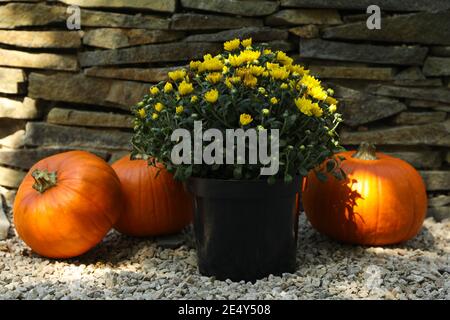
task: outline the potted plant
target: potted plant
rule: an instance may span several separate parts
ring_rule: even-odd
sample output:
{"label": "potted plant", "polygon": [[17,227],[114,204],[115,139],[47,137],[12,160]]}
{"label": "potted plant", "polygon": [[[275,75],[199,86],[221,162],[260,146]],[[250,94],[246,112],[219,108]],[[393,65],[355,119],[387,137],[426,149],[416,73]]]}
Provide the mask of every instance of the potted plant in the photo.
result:
{"label": "potted plant", "polygon": [[[135,116],[134,155],[145,156],[151,165],[161,164],[178,179],[186,182],[186,187],[193,194],[195,212],[194,223],[200,273],[222,279],[253,281],[268,275],[295,271],[299,203],[302,177],[319,164],[340,150],[336,128],[342,120],[337,112],[332,90],[325,90],[317,79],[282,51],[273,52],[265,45],[252,45],[252,39],[242,40],[236,39],[224,43],[224,53],[214,56],[207,54],[202,61],[192,61],[188,69],[182,69],[168,73],[170,80],[154,86],[141,102],[132,108]],[[333,159],[326,169],[338,177],[340,173],[338,159]],[[323,178],[325,174],[317,171],[318,177]]]}

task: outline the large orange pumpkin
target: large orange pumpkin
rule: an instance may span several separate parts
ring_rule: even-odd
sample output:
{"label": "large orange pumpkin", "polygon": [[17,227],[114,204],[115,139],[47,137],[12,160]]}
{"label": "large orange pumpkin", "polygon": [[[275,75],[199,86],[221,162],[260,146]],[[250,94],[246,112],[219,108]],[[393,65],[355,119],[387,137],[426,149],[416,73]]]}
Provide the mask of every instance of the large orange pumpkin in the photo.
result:
{"label": "large orange pumpkin", "polygon": [[55,155],[40,161],[32,167],[20,186],[14,204],[14,219],[16,230],[25,243],[40,255],[52,258],[68,258],[81,255],[99,243],[116,222],[123,210],[123,199],[120,182],[116,174],[106,162],[96,156],[84,151],[72,151]]}
{"label": "large orange pumpkin", "polygon": [[149,165],[146,160],[131,160],[129,154],[116,162],[112,166],[121,180],[123,192],[125,197],[126,206],[124,214],[120,217],[115,227],[119,232],[133,236],[155,236],[171,234],[178,232],[191,223],[193,214],[192,200],[185,190],[182,184],[174,180],[172,175],[161,166],[157,168]]}
{"label": "large orange pumpkin", "polygon": [[419,231],[425,218],[427,205],[427,196],[423,180],[416,170],[410,165],[404,161],[381,153],[376,153],[373,145],[363,143],[358,152],[352,151],[338,154],[346,159],[341,163],[341,167],[348,177],[344,180],[338,180],[330,175],[326,182],[321,182],[313,172],[308,175],[303,192],[303,202],[306,215],[314,228],[324,234],[343,242],[365,245],[385,245],[403,242],[415,236]]}

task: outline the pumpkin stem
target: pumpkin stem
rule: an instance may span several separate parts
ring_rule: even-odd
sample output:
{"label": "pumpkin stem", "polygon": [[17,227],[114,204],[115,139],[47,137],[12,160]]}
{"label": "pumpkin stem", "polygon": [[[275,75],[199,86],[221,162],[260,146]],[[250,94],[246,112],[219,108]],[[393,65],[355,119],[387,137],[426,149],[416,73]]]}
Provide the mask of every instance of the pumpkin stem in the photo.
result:
{"label": "pumpkin stem", "polygon": [[366,142],[362,142],[358,150],[352,157],[357,159],[366,160],[376,160],[378,159],[376,155],[376,149],[374,145],[370,143]]}
{"label": "pumpkin stem", "polygon": [[32,172],[32,176],[35,180],[35,185],[34,183],[33,188],[42,194],[49,189],[57,185],[57,173],[55,172],[49,172],[46,170],[41,170],[37,169]]}

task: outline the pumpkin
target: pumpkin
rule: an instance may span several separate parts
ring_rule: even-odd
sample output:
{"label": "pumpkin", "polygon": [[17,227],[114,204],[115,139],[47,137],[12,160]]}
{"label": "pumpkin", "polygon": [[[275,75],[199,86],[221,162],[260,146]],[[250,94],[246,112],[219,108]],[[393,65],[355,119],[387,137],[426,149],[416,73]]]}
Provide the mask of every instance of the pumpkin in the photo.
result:
{"label": "pumpkin", "polygon": [[149,166],[147,161],[143,160],[131,160],[129,154],[116,162],[112,165],[122,184],[123,193],[125,197],[125,211],[116,224],[115,229],[126,235],[142,237],[147,236],[156,236],[177,233],[191,223],[193,214],[193,209],[192,200],[180,182],[174,180],[173,176],[159,164],[155,167]]}
{"label": "pumpkin", "polygon": [[427,196],[423,180],[417,171],[410,165],[404,161],[384,154],[375,152],[375,146],[363,142],[358,152],[353,151],[337,154],[346,159],[341,162],[341,168],[347,174],[345,179],[339,180],[329,175],[327,181],[321,182],[314,172],[309,173],[303,191],[303,202],[306,215],[313,227],[320,232],[328,236],[343,242],[364,245],[384,245],[400,243],[412,238],[419,232],[425,218],[427,206]]}
{"label": "pumpkin", "polygon": [[30,170],[19,187],[14,204],[14,222],[18,234],[28,246],[38,254],[51,258],[68,258],[78,256],[88,251],[100,242],[117,220],[123,210],[123,200],[120,182],[116,174],[106,162],[94,155],[83,151],[72,151],[55,155],[42,160],[35,164]]}

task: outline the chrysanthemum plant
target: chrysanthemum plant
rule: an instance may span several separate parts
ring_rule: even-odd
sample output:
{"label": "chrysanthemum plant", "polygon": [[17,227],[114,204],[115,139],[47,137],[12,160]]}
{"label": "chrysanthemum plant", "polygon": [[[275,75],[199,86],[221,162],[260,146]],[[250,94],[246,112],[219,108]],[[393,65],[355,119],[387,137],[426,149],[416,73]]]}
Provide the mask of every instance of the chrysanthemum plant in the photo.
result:
{"label": "chrysanthemum plant", "polygon": [[[339,167],[339,159],[334,158],[334,154],[342,149],[339,144],[336,130],[342,119],[337,110],[338,101],[333,98],[333,89],[324,90],[319,81],[300,65],[294,64],[293,59],[281,51],[272,52],[266,45],[252,45],[252,39],[242,40],[236,39],[224,43],[224,53],[214,56],[207,54],[202,61],[192,61],[188,69],[179,69],[168,74],[169,80],[152,87],[142,101],[132,108],[135,118],[134,122],[133,155],[147,158],[151,164],[161,163],[180,180],[184,180],[192,176],[196,177],[226,179],[268,179],[270,183],[282,178],[288,183],[295,175],[306,176],[309,171],[328,159],[327,166],[315,171],[321,179],[326,177],[323,171],[328,171],[338,178],[342,178],[344,174]],[[279,130],[279,169],[277,175],[261,176],[262,164],[208,164],[172,163],[171,152],[178,142],[170,140],[174,129],[184,128],[193,133],[195,121],[202,121],[203,129],[216,128],[225,133],[225,129],[236,129]]]}

